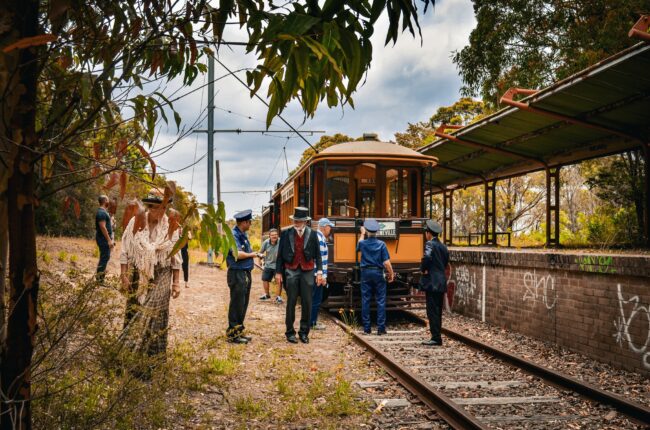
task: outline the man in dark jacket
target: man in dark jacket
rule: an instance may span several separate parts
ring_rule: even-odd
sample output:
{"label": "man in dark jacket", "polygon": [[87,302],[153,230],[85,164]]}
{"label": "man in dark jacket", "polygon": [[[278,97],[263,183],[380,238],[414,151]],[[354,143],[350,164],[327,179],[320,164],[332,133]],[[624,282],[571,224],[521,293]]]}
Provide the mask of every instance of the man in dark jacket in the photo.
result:
{"label": "man in dark jacket", "polygon": [[425,246],[424,255],[421,261],[421,270],[422,274],[421,285],[421,289],[426,293],[426,307],[427,317],[429,321],[431,336],[430,340],[421,343],[430,346],[442,346],[441,332],[442,318],[442,310],[444,295],[447,290],[447,281],[445,272],[449,265],[449,255],[447,247],[437,238],[442,231],[440,224],[431,220],[427,220],[425,227],[425,233],[427,240]]}
{"label": "man in dark jacket", "polygon": [[294,326],[297,297],[301,295],[301,314],[299,336],[301,342],[308,343],[309,339],[313,289],[314,285],[314,270],[316,270],[316,282],[322,284],[322,261],[317,232],[306,226],[307,221],[311,219],[308,215],[308,209],[303,207],[294,207],[294,215],[289,217],[293,220],[293,226],[282,232],[276,262],[276,282],[280,285],[284,281],[287,298],[286,319],[286,336],[289,343],[297,343]]}

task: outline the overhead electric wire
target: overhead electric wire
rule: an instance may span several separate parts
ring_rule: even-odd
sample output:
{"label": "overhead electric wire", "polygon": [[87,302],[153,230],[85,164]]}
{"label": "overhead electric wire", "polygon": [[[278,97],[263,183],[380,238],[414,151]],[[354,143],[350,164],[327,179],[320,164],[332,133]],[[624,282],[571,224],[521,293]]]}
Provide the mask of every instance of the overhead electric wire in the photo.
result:
{"label": "overhead electric wire", "polygon": [[[306,143],[318,154],[318,151],[302,134],[278,113],[278,117]],[[231,75],[246,88],[249,89],[248,85],[232,71],[220,60],[215,56],[215,60]],[[269,108],[270,108],[269,103],[256,93],[255,92],[255,97],[259,100]]]}

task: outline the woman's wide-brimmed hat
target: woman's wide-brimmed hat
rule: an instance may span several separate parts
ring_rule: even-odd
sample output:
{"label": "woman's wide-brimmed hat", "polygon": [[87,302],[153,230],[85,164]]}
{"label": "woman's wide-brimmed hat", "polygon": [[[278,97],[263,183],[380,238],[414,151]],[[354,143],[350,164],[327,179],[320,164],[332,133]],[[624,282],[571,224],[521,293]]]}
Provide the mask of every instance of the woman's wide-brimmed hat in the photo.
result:
{"label": "woman's wide-brimmed hat", "polygon": [[[143,203],[156,204],[161,204],[163,201],[164,194],[159,190],[156,188],[152,188],[148,193],[142,200]],[[170,198],[168,203],[171,203],[173,199],[174,198]]]}
{"label": "woman's wide-brimmed hat", "polygon": [[304,207],[295,207],[294,210],[294,214],[289,216],[289,218],[295,221],[307,221],[311,220],[308,209]]}

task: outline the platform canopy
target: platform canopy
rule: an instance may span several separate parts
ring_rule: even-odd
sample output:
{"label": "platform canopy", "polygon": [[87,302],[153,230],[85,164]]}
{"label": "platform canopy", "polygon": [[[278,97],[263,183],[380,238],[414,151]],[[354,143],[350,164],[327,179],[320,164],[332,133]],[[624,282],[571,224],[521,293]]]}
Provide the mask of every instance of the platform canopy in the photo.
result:
{"label": "platform canopy", "polygon": [[[439,160],[428,179],[431,193],[436,193],[462,186],[469,186],[578,162],[589,159],[623,152],[646,145],[650,140],[650,44],[639,43],[568,78],[539,91],[513,89],[504,95],[501,102],[510,106],[473,124],[448,133],[441,129],[435,133],[441,138],[418,150],[424,154],[434,156]],[[515,98],[522,93],[527,96],[519,100]]]}

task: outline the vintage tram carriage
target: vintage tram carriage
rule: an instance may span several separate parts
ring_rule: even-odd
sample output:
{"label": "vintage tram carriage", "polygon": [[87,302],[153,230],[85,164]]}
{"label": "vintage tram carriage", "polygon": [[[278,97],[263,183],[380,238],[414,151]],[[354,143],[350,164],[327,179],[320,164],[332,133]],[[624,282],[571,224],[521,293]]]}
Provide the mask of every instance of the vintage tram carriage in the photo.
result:
{"label": "vintage tram carriage", "polygon": [[263,207],[263,233],[272,228],[285,228],[290,226],[294,206],[309,207],[313,227],[321,217],[328,217],[335,225],[329,239],[328,294],[323,307],[360,309],[358,256],[356,249],[360,226],[365,218],[376,218],[382,226],[377,236],[386,242],[396,275],[395,281],[388,286],[387,309],[397,309],[421,305],[424,299],[412,289],[419,279],[419,264],[424,244],[423,226],[424,220],[424,179],[431,168],[436,165],[437,159],[396,144],[371,140],[337,144],[321,151],[302,166],[283,184],[277,187],[268,206]]}

